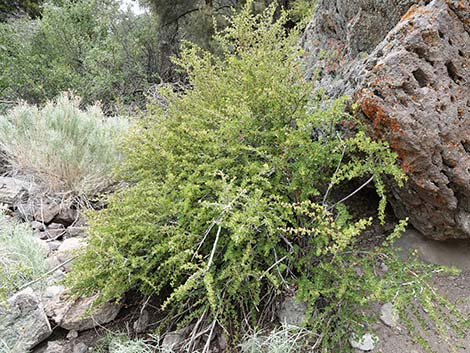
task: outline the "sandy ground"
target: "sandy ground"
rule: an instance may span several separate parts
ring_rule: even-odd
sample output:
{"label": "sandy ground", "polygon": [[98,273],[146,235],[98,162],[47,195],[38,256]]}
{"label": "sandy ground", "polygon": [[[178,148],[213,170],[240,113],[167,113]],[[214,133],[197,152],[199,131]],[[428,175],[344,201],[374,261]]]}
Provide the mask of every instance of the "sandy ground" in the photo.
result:
{"label": "sandy ground", "polygon": [[[457,304],[461,311],[470,318],[470,241],[461,241],[439,242],[425,239],[420,234],[413,230],[409,230],[398,240],[396,245],[405,250],[416,250],[420,258],[425,261],[442,265],[458,267],[462,272],[456,276],[436,276],[433,281],[435,286],[439,291],[453,302]],[[388,327],[380,323],[377,328],[377,333],[380,340],[375,349],[370,352],[376,353],[426,353],[424,349],[413,343],[410,336],[405,329],[399,327],[394,329]],[[470,331],[465,338],[460,338],[450,337],[451,342],[457,347],[453,350],[441,339],[434,335],[426,336],[434,352],[441,353],[470,353]]]}

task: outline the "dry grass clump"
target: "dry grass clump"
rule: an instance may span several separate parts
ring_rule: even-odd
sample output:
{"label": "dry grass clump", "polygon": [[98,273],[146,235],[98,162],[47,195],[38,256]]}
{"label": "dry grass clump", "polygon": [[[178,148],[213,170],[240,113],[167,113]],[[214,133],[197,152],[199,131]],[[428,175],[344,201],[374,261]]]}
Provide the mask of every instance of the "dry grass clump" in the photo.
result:
{"label": "dry grass clump", "polygon": [[0,117],[0,148],[6,154],[6,158],[15,171],[36,178],[47,192],[85,196],[91,196],[108,188],[113,182],[112,171],[121,156],[117,150],[118,138],[127,129],[130,124],[128,120],[120,117],[105,117],[98,105],[88,107],[85,111],[79,108],[80,99],[69,94],[63,94],[53,102],[49,102],[42,108],[22,103],[13,108],[5,115]]}

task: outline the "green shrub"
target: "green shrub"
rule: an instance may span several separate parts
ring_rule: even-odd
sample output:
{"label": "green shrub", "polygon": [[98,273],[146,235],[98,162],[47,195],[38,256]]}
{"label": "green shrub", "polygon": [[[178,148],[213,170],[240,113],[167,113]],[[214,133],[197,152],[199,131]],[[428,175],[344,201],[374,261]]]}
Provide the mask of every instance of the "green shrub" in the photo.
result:
{"label": "green shrub", "polygon": [[57,96],[63,91],[70,90],[83,98],[85,104],[92,104],[98,100],[103,102],[105,110],[114,112],[123,106],[136,105],[143,107],[145,100],[145,93],[151,85],[159,81],[157,63],[155,58],[157,54],[156,26],[149,14],[137,16],[130,12],[120,12],[118,2],[93,0],[66,0],[58,2],[45,2],[41,19],[33,20],[22,18],[0,24],[0,99],[4,101],[26,100],[30,103],[42,103]]}
{"label": "green shrub", "polygon": [[[383,174],[392,175],[400,184],[404,175],[395,162],[395,156],[384,143],[373,141],[362,132],[348,134],[337,127],[353,118],[344,113],[344,99],[330,102],[320,95],[312,96],[313,84],[304,80],[297,33],[285,31],[286,14],[273,22],[274,6],[259,15],[252,15],[248,6],[231,20],[233,25],[215,37],[225,54],[219,58],[188,43],[177,62],[188,75],[190,86],[184,93],[163,92],[168,102],[166,107],[152,106],[148,116],[127,138],[126,157],[122,164],[120,176],[133,185],[111,197],[107,210],[91,214],[88,246],[77,261],[67,281],[77,295],[99,293],[101,301],[118,297],[133,287],[146,294],[159,294],[169,312],[167,325],[176,317],[180,326],[199,318],[195,331],[213,332],[215,326],[223,327],[235,342],[245,330],[261,324],[273,307],[276,297],[286,291],[296,290],[298,299],[308,304],[306,323],[320,338],[316,348],[343,352],[349,349],[347,339],[352,331],[363,329],[368,319],[364,309],[373,301],[394,301],[398,309],[406,307],[410,301],[418,301],[430,312],[435,312],[436,297],[423,281],[430,271],[416,262],[401,263],[391,251],[388,243],[376,249],[362,249],[355,243],[371,220],[363,219],[352,221],[343,204],[335,205],[331,188],[354,178],[371,177],[380,196],[384,199]],[[391,270],[387,272],[379,271],[380,263],[386,263]],[[401,223],[394,233],[394,238],[405,226]],[[382,200],[379,213],[383,214],[385,204]]]}
{"label": "green shrub", "polygon": [[123,133],[129,126],[129,121],[125,119],[116,117],[105,117],[98,106],[93,106],[85,110],[80,110],[78,98],[64,94],[54,102],[49,102],[42,108],[23,103],[9,111],[6,116],[0,116],[0,149],[6,153],[6,157],[12,167],[23,174],[32,175],[37,178],[47,191],[55,193],[62,193],[69,196],[92,196],[110,186],[113,181],[112,176],[112,170],[120,159],[120,154],[116,149],[119,135]]}
{"label": "green shrub", "polygon": [[[21,224],[11,220],[8,220],[2,212],[0,215],[0,298],[3,299],[26,283],[39,277],[49,269],[46,260],[47,252],[39,241],[35,236],[30,226],[26,224]],[[0,351],[2,349],[0,343]]]}

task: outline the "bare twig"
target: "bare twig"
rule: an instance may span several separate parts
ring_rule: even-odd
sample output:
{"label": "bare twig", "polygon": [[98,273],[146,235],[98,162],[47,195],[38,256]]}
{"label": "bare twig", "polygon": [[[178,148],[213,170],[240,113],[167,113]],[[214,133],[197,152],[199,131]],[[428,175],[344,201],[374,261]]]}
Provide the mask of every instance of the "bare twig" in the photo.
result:
{"label": "bare twig", "polygon": [[335,172],[334,172],[327,190],[325,194],[323,199],[322,204],[325,205],[327,198],[333,186],[333,182],[334,178],[338,172],[344,156],[346,149],[346,144],[343,148],[342,154],[339,161],[338,162]]}
{"label": "bare twig", "polygon": [[356,194],[357,193],[371,182],[374,178],[374,175],[367,180],[367,181],[354,191],[347,196],[342,199],[338,201],[333,205],[327,208],[328,211],[332,209],[337,205],[345,201]]}
{"label": "bare twig", "polygon": [[17,289],[20,291],[40,281],[60,268],[77,258],[77,256],[75,256],[71,258],[58,265],[53,268],[36,279],[27,283]]}
{"label": "bare twig", "polygon": [[210,332],[204,347],[202,353],[208,353],[210,348],[210,343],[212,338],[213,332],[217,321],[218,320],[214,319],[211,326]]}
{"label": "bare twig", "polygon": [[215,253],[221,230],[221,226],[219,224],[216,236],[212,249],[207,266],[206,271],[207,272],[208,272],[212,263]]}

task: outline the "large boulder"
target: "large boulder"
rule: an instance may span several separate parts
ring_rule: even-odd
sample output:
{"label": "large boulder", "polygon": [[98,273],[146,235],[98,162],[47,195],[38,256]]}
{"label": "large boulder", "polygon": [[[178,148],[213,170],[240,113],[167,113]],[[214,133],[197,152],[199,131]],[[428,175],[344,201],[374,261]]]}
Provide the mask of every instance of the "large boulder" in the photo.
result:
{"label": "large boulder", "polygon": [[[334,74],[327,70],[324,59],[316,59],[315,51],[309,56],[310,66],[321,71],[319,82],[331,95],[349,94],[353,95],[370,127],[371,134],[387,141],[397,153],[402,167],[409,177],[404,188],[397,188],[393,183],[389,184],[393,195],[392,204],[399,217],[409,217],[412,225],[425,235],[438,240],[453,238],[470,238],[470,54],[469,19],[470,7],[468,1],[434,0],[409,6],[412,2],[401,1],[402,9],[409,8],[380,42],[366,55],[357,54],[353,43],[344,38],[342,42],[348,47],[342,51],[349,62],[337,68]],[[403,11],[395,12],[390,4],[390,13],[384,13],[384,29]],[[383,34],[384,30],[372,26],[369,31]],[[304,41],[307,48],[312,44],[307,32]],[[348,24],[350,31],[349,36],[354,37],[355,30]],[[383,4],[378,0],[369,0],[368,3]]]}
{"label": "large boulder", "polygon": [[[6,306],[0,304],[0,352],[3,347],[6,351],[14,353],[24,353],[44,340],[52,334],[52,330],[40,300],[31,288],[27,288],[10,298]],[[2,347],[2,344],[7,346]]]}

